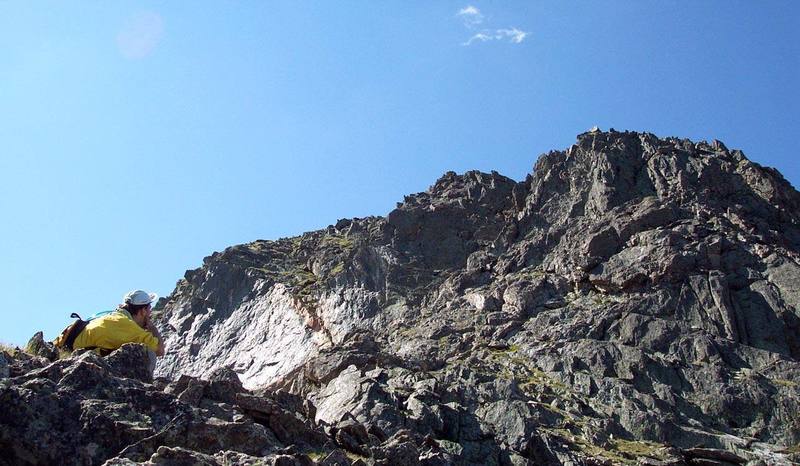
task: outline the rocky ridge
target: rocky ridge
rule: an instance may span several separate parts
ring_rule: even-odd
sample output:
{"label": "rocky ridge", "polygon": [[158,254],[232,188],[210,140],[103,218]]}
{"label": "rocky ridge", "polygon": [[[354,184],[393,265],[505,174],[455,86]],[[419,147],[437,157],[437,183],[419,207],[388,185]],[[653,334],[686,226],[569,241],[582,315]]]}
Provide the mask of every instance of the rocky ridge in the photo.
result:
{"label": "rocky ridge", "polygon": [[[187,397],[198,428],[210,418],[260,429],[253,448],[219,434],[208,445],[187,440],[195,427],[182,426],[182,435],[158,437],[136,452],[117,443],[80,464],[150,460],[154,464],[193,464],[163,458],[203,456],[204,464],[250,464],[244,454],[267,461],[314,461],[322,454],[338,456],[340,463],[395,464],[790,464],[800,453],[800,202],[800,194],[773,169],[761,167],[717,141],[710,143],[613,130],[585,132],[571,148],[542,155],[528,178],[520,183],[495,173],[447,173],[426,192],[408,196],[386,217],[342,220],[324,230],[292,238],[234,246],[206,258],[201,268],[187,272],[172,294],[158,305],[169,352],[158,365],[156,383],[141,382],[144,391],[178,406]],[[1,380],[2,401],[44,397],[38,383],[54,393],[73,393],[62,372],[89,364],[103,368],[103,359],[81,355]],[[281,429],[237,399],[221,401],[205,393],[220,373],[246,398],[294,400],[281,408],[301,424],[308,441],[296,443],[268,429]],[[113,419],[144,427],[138,440],[158,434],[168,423],[130,408]],[[11,421],[0,416],[0,451],[12,447]],[[27,449],[15,454],[31,464],[46,464]],[[103,394],[96,397],[122,409],[128,402]],[[90,421],[69,438],[86,436]],[[108,368],[107,378],[124,382]],[[203,399],[222,405],[202,407]]]}

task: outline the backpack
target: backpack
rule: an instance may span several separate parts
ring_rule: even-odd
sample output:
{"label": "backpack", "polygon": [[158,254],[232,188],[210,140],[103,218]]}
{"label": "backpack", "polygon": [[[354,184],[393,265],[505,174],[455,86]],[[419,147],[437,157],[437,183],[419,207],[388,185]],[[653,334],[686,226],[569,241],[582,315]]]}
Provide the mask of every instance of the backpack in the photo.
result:
{"label": "backpack", "polygon": [[73,313],[69,316],[72,318],[76,318],[77,320],[62,331],[59,337],[56,338],[53,342],[56,347],[60,349],[64,349],[69,351],[73,351],[73,346],[74,342],[78,336],[84,329],[88,325],[89,321],[81,318],[79,314]]}
{"label": "backpack", "polygon": [[113,310],[108,311],[101,311],[94,314],[84,321],[78,313],[72,313],[69,317],[77,319],[76,321],[63,330],[59,337],[56,338],[53,343],[58,348],[70,351],[70,352],[74,350],[73,345],[78,336],[88,324],[92,320],[114,312]]}

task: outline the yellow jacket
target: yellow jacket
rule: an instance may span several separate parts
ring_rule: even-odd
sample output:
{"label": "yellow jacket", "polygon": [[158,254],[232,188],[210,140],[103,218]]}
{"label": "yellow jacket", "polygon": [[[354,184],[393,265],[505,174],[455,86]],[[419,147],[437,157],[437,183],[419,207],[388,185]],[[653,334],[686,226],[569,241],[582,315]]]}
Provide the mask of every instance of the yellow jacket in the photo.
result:
{"label": "yellow jacket", "polygon": [[152,333],[140,327],[126,310],[117,308],[116,312],[91,320],[75,340],[73,344],[74,349],[93,347],[111,350],[116,349],[126,343],[142,343],[156,353],[159,341]]}

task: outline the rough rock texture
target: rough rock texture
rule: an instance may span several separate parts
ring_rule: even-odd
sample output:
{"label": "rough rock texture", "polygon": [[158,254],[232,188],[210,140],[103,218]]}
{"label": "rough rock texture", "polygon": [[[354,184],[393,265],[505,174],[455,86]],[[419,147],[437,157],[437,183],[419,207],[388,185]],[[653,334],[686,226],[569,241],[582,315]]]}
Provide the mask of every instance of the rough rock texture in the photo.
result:
{"label": "rough rock texture", "polygon": [[[408,196],[386,217],[342,220],[324,230],[292,238],[234,246],[206,258],[201,268],[187,272],[172,294],[157,306],[169,354],[158,363],[157,376],[174,380],[162,396],[190,406],[202,435],[158,434],[172,420],[142,420],[151,427],[125,446],[111,442],[92,458],[120,456],[109,465],[147,459],[152,464],[248,464],[263,455],[269,464],[404,464],[590,465],[611,464],[789,464],[800,459],[800,197],[776,170],[757,165],[719,142],[706,143],[614,130],[585,132],[571,148],[542,155],[528,178],[519,183],[495,173],[447,173],[426,192]],[[209,393],[247,418],[241,432],[218,435],[202,405]],[[11,363],[1,397],[22,391],[33,359]],[[228,439],[239,437],[278,446],[260,450]],[[81,355],[73,365],[102,365]],[[282,432],[284,427],[305,428],[299,437]],[[29,458],[31,448],[14,449],[17,458]],[[0,436],[0,450],[11,449],[12,441]],[[271,414],[276,403],[286,411],[281,417]],[[305,444],[320,451],[301,456]],[[277,453],[295,443],[301,450]],[[18,397],[39,395],[34,388]],[[2,418],[0,428],[16,425]],[[176,410],[163,404],[155,410]]]}
{"label": "rough rock texture", "polygon": [[314,464],[302,451],[332,451],[334,444],[313,422],[302,408],[302,401],[288,394],[267,392],[251,393],[244,390],[235,375],[223,371],[208,381],[185,376],[168,383],[162,379],[153,384],[148,373],[146,349],[141,345],[127,344],[104,359],[90,350],[53,363],[41,358],[33,358],[38,362],[27,365],[12,357],[12,367],[18,366],[15,378],[0,379],[0,464],[84,465],[111,464],[121,465],[147,461],[151,464],[259,464],[285,456],[292,461],[284,464]]}
{"label": "rough rock texture", "polygon": [[[410,196],[385,218],[352,219],[300,237],[235,246],[206,259],[202,268],[188,273],[161,308],[170,354],[157,369],[165,377],[189,371],[202,376],[221,366],[239,372],[246,387],[278,386],[309,399],[317,406],[316,419],[334,429],[355,420],[381,441],[406,431],[442,449],[436,461],[464,464],[520,464],[618,462],[675,458],[669,447],[719,449],[749,460],[786,461],[800,439],[800,195],[774,170],[756,165],[717,141],[708,143],[616,131],[583,133],[570,149],[544,154],[526,180],[519,183],[495,173],[448,173],[426,192]],[[350,435],[346,448],[357,453],[366,441]]]}

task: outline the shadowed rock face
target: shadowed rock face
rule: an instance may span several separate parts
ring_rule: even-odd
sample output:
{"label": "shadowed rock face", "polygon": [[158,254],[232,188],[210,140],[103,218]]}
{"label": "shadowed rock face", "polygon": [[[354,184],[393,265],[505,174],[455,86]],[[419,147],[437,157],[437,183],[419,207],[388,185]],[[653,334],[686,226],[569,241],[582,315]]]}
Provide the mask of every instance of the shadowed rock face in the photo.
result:
{"label": "shadowed rock face", "polygon": [[[196,401],[218,369],[237,374],[246,389],[286,394],[302,405],[308,429],[323,431],[330,445],[316,439],[320,464],[353,464],[357,456],[367,464],[746,464],[789,464],[800,451],[800,196],[775,170],[761,167],[721,144],[611,131],[583,133],[570,149],[542,154],[528,178],[520,183],[495,173],[447,173],[426,192],[408,196],[387,217],[341,220],[327,229],[292,238],[238,245],[206,258],[202,267],[189,272],[157,309],[169,352],[158,364],[156,376],[187,381],[180,396]],[[196,444],[149,442],[153,465],[195,456],[195,464],[249,464],[243,455],[262,455],[232,442],[202,449]],[[0,370],[18,374],[20,361]],[[116,465],[146,454],[120,456]],[[5,383],[18,388],[19,375]]]}
{"label": "shadowed rock face", "polygon": [[115,465],[150,464],[197,465],[314,464],[306,453],[326,454],[338,451],[331,436],[335,430],[325,431],[313,421],[313,406],[300,398],[285,392],[251,392],[244,389],[236,374],[226,369],[218,369],[205,380],[184,376],[172,381],[150,379],[146,347],[128,343],[105,358],[85,351],[55,362],[37,356],[0,354],[1,358],[13,373],[13,377],[0,380],[0,465]]}

